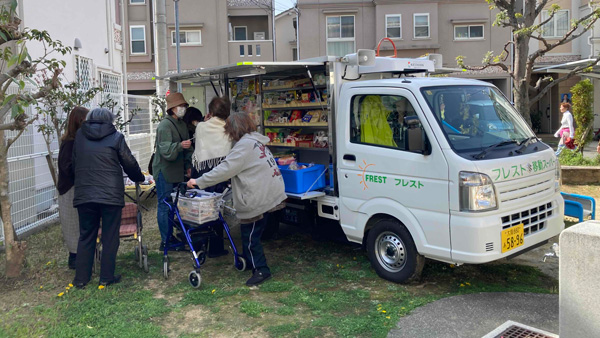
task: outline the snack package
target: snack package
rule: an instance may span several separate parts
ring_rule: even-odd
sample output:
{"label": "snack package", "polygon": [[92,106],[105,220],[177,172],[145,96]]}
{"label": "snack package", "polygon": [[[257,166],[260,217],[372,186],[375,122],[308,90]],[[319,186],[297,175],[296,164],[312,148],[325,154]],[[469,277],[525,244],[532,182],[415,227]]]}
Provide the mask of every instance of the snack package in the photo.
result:
{"label": "snack package", "polygon": [[295,161],[295,157],[292,155],[286,155],[288,156],[281,157],[277,159],[278,166],[279,165],[288,165]]}
{"label": "snack package", "polygon": [[289,165],[287,169],[292,170],[298,170],[301,168],[297,165],[299,164],[294,160],[295,161],[292,161]]}

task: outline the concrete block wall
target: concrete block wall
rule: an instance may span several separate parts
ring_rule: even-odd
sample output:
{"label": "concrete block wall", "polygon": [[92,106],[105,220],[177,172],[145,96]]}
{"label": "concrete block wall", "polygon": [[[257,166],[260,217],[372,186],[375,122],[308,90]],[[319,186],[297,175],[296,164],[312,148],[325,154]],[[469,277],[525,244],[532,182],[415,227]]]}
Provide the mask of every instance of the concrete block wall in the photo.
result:
{"label": "concrete block wall", "polygon": [[559,288],[559,337],[566,338],[600,337],[600,221],[587,221],[571,227],[563,231],[560,236]]}

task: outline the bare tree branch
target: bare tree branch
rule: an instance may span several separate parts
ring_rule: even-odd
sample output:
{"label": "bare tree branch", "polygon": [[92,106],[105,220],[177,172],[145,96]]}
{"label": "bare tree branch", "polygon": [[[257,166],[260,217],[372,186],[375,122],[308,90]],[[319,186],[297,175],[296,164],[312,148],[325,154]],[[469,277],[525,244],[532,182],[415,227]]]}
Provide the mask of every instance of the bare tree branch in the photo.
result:
{"label": "bare tree branch", "polygon": [[541,0],[540,2],[539,0],[535,9],[535,17],[539,16],[539,14],[543,11],[547,4],[548,4],[549,0]]}
{"label": "bare tree branch", "polygon": [[7,150],[23,133],[27,128],[27,126],[28,126],[34,123],[37,119],[38,118],[37,115],[31,119],[24,123],[24,125],[14,137],[7,140],[6,146]]}

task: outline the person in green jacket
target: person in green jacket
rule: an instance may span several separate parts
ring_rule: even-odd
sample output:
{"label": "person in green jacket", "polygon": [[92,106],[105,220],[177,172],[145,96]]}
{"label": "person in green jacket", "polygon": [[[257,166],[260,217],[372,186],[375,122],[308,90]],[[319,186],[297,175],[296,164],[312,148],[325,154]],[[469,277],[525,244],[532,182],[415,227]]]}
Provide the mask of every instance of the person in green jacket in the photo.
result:
{"label": "person in green jacket", "polygon": [[[158,200],[157,211],[157,219],[162,241],[159,250],[164,250],[166,244],[177,244],[179,241],[172,234],[172,223],[169,222],[169,208],[164,202],[165,199],[171,203],[171,193],[176,185],[185,180],[185,176],[190,177],[191,173],[192,163],[191,159],[194,151],[189,135],[187,125],[182,119],[184,117],[188,104],[181,93],[173,93],[166,97],[168,116],[163,119],[158,126],[156,138],[156,150],[152,166],[154,176],[156,184],[156,191]],[[183,249],[183,247],[178,247],[178,249]]]}

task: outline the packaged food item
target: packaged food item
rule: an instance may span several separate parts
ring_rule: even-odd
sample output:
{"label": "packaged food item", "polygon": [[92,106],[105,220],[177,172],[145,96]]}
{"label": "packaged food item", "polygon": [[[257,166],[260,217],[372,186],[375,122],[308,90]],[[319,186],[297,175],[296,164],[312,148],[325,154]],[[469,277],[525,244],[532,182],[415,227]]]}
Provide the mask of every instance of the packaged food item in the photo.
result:
{"label": "packaged food item", "polygon": [[295,157],[292,155],[286,155],[288,156],[281,157],[277,159],[278,166],[279,165],[288,165],[295,161]]}

